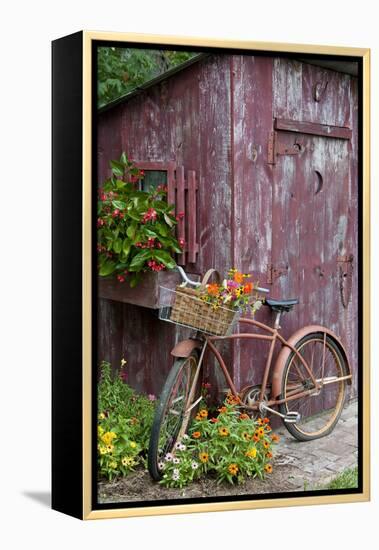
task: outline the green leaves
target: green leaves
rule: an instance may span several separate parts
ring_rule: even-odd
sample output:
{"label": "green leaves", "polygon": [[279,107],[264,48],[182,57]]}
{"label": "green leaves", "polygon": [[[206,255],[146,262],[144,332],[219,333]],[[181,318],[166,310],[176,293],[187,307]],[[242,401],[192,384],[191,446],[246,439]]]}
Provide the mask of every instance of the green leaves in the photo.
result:
{"label": "green leaves", "polygon": [[[128,158],[126,153],[122,153],[119,160],[113,160],[109,163],[112,170],[112,176],[105,180],[101,188],[101,194],[106,193],[106,200],[98,201],[98,223],[99,275],[103,276],[118,275],[125,277],[125,273],[131,272],[127,279],[133,287],[139,282],[141,272],[160,269],[158,264],[164,265],[168,269],[173,269],[176,265],[173,255],[182,251],[174,234],[174,228],[177,223],[171,212],[173,207],[166,202],[162,196],[153,188],[149,192],[138,190],[138,180],[143,177],[139,170]],[[147,265],[152,258],[157,264]],[[152,216],[144,216],[149,212]]]}
{"label": "green leaves", "polygon": [[173,258],[172,258],[168,252],[161,250],[153,250],[153,257],[157,260],[162,263],[169,269],[173,269],[176,267],[176,263]]}
{"label": "green leaves", "polygon": [[150,250],[143,250],[134,256],[134,257],[130,263],[129,268],[130,271],[138,271],[143,265],[146,261],[147,260],[152,258],[152,251]]}
{"label": "green leaves", "polygon": [[116,263],[115,262],[110,260],[106,260],[100,267],[99,271],[99,275],[105,277],[110,275],[114,272],[116,267]]}
{"label": "green leaves", "polygon": [[125,168],[124,164],[118,161],[112,160],[110,162],[110,166],[112,170],[112,172],[115,176],[122,177],[124,174]]}

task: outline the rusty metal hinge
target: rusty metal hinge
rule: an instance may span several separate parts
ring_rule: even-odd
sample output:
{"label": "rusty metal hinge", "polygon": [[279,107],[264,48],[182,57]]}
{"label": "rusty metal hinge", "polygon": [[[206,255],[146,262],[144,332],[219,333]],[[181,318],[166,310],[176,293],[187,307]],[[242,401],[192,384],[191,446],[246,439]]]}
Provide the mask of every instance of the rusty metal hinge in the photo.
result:
{"label": "rusty metal hinge", "polygon": [[275,164],[277,155],[296,155],[300,153],[303,149],[303,145],[299,141],[297,137],[292,145],[285,144],[280,142],[280,138],[277,131],[273,131],[269,133],[268,146],[268,164]]}
{"label": "rusty metal hinge", "polygon": [[348,307],[351,297],[352,290],[353,270],[353,265],[354,257],[351,253],[350,255],[338,256],[337,258],[337,262],[339,269],[339,287],[341,300],[342,304],[345,309]]}
{"label": "rusty metal hinge", "polygon": [[274,264],[269,264],[267,267],[267,276],[266,281],[268,284],[272,284],[275,280],[284,275],[288,275],[288,265],[276,266],[272,265]]}

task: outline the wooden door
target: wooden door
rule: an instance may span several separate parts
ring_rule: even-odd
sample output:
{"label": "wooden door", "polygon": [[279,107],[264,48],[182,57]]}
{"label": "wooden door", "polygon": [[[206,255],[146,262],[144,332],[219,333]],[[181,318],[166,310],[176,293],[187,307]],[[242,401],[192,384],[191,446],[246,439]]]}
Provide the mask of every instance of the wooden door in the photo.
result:
{"label": "wooden door", "polygon": [[[272,295],[278,298],[299,298],[299,305],[282,320],[283,332],[288,335],[298,328],[310,324],[323,324],[340,336],[351,352],[357,344],[356,338],[351,340],[352,328],[356,324],[353,318],[352,297],[352,277],[356,252],[356,240],[353,229],[354,214],[351,210],[349,187],[350,169],[351,133],[348,128],[329,127],[325,131],[325,125],[313,124],[307,127],[292,120],[293,131],[277,129],[270,138],[273,142],[273,202],[272,225],[272,263],[270,272]],[[282,124],[276,120],[276,128]]]}

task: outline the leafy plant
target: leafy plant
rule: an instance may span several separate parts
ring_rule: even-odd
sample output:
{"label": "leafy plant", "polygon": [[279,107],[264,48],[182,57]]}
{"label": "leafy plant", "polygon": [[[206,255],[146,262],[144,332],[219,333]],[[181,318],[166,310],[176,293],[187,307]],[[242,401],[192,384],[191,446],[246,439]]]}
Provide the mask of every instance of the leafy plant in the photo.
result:
{"label": "leafy plant", "polygon": [[279,440],[279,436],[272,433],[268,418],[254,420],[237,408],[237,402],[231,394],[217,411],[219,415],[209,418],[209,411],[205,408],[201,408],[190,428],[181,441],[177,442],[173,453],[168,453],[159,465],[163,473],[162,484],[169,487],[183,487],[201,476],[209,473],[216,476],[218,483],[225,481],[230,483],[243,482],[246,477],[258,477],[262,479],[272,472],[272,446]]}
{"label": "leafy plant", "polygon": [[114,160],[110,162],[112,177],[106,180],[99,190],[97,233],[98,268],[100,276],[117,275],[119,282],[123,283],[129,275],[130,286],[135,286],[139,280],[139,273],[147,271],[159,271],[163,269],[173,269],[176,265],[172,254],[182,252],[183,241],[178,242],[173,233],[177,220],[172,212],[174,207],[166,202],[167,188],[164,184],[148,192],[143,191],[138,189],[139,182],[144,179],[144,172],[138,169],[124,152],[118,161]]}
{"label": "leafy plant", "polygon": [[98,107],[101,107],[140,86],[149,80],[156,77],[175,66],[188,60],[196,54],[188,52],[152,49],[148,50],[135,48],[98,47],[97,64],[98,100]]}
{"label": "leafy plant", "polygon": [[100,368],[100,378],[98,386],[98,439],[97,443],[98,455],[98,472],[100,476],[106,477],[110,480],[119,475],[127,476],[139,463],[144,463],[147,453],[155,406],[155,396],[138,395],[125,381],[125,364],[119,371],[112,375],[111,366],[108,362],[102,362]]}

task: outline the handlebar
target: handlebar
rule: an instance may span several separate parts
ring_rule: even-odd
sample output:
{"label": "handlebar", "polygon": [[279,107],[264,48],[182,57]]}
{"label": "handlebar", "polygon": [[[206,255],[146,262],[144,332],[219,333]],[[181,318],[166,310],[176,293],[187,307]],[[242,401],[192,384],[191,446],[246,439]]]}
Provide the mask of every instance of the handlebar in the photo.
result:
{"label": "handlebar", "polygon": [[[194,286],[200,286],[201,282],[194,281],[189,278],[184,270],[181,266],[176,266],[176,268],[179,272],[182,278],[186,283],[191,285]],[[268,289],[261,287],[256,287],[256,291],[263,293],[270,293],[269,289]]]}

